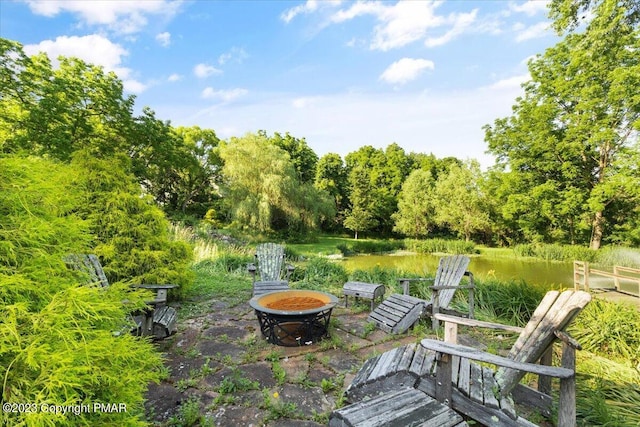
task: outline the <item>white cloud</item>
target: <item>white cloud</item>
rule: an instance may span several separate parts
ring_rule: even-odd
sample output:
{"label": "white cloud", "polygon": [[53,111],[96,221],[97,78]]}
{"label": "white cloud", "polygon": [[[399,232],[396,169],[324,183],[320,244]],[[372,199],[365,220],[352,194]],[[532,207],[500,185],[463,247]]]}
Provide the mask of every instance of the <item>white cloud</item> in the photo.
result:
{"label": "white cloud", "polygon": [[425,40],[425,46],[430,47],[434,47],[446,44],[464,32],[476,21],[477,9],[475,9],[469,13],[462,13],[455,16],[452,20],[453,24],[452,28],[443,35],[438,37],[430,37]]}
{"label": "white cloud", "polygon": [[113,71],[123,82],[125,90],[134,93],[140,93],[148,87],[132,78],[132,70],[122,65],[123,58],[129,54],[127,50],[120,45],[112,42],[104,36],[93,34],[85,36],[60,36],[53,40],[45,40],[37,44],[25,45],[24,50],[27,55],[31,55],[44,51],[51,60],[54,67],[58,67],[59,63],[57,59],[59,56],[76,57],[88,63],[103,67],[106,72]]}
{"label": "white cloud", "polygon": [[517,42],[521,42],[532,39],[544,37],[550,34],[550,22],[544,21],[535,24],[531,26],[525,28],[519,31],[515,39]]}
{"label": "white cloud", "polygon": [[547,13],[549,1],[547,0],[529,0],[523,3],[509,3],[509,10],[519,13],[523,13],[529,16],[533,16],[541,12]]}
{"label": "white cloud", "polygon": [[222,71],[210,65],[204,64],[205,63],[200,63],[195,66],[193,70],[194,74],[199,78],[205,78],[213,74],[218,74],[222,73]]}
{"label": "white cloud", "polygon": [[218,99],[224,102],[229,102],[245,95],[249,92],[245,89],[239,88],[230,89],[226,90],[216,90],[211,87],[207,87],[202,91],[201,97],[205,99]]}
{"label": "white cloud", "polygon": [[488,86],[487,89],[492,90],[511,90],[516,88],[520,88],[522,84],[531,79],[530,74],[526,74],[518,75],[506,78],[498,81]]}
{"label": "white cloud", "polygon": [[[370,49],[386,51],[404,46],[419,40],[425,40],[425,45],[431,47],[445,44],[466,31],[476,19],[477,9],[467,13],[452,13],[446,16],[437,14],[437,9],[442,2],[414,1],[400,1],[393,5],[382,2],[368,2],[358,1],[346,9],[341,9],[332,15],[331,22],[336,23],[342,23],[363,15],[373,15],[378,22],[374,29],[374,34],[370,44]],[[449,28],[442,36],[429,36],[430,32],[437,28]],[[484,27],[474,28],[475,32],[488,30]]]}
{"label": "white cloud", "polygon": [[156,39],[160,44],[161,46],[166,47],[170,45],[171,41],[171,34],[168,32],[164,32],[156,35]]}
{"label": "white cloud", "polygon": [[415,79],[426,69],[434,69],[434,65],[433,61],[423,59],[403,58],[393,63],[384,71],[380,77],[380,79],[386,82],[394,84],[403,84]]}
{"label": "white cloud", "polygon": [[167,80],[170,82],[175,82],[180,80],[184,77],[182,75],[175,73],[169,76]]}
{"label": "white cloud", "polygon": [[111,30],[126,34],[138,33],[148,22],[147,15],[162,16],[168,18],[172,17],[178,10],[182,2],[179,0],[175,1],[161,0],[127,1],[94,0],[90,1],[78,0],[26,0],[33,13],[50,17],[66,12],[77,15],[82,23],[91,26],[103,26]]}
{"label": "white cloud", "polygon": [[281,14],[281,18],[284,22],[288,23],[298,15],[301,14],[305,14],[313,12],[318,8],[318,0],[307,0],[307,2],[301,5],[296,6],[287,10]]}
{"label": "white cloud", "polygon": [[224,53],[219,56],[218,61],[219,65],[223,65],[231,61],[238,63],[242,63],[249,56],[243,48],[233,47],[229,51]]}
{"label": "white cloud", "polygon": [[137,94],[141,93],[147,89],[148,87],[149,86],[136,80],[130,79],[128,79],[123,81],[123,88],[125,92],[127,92]]}

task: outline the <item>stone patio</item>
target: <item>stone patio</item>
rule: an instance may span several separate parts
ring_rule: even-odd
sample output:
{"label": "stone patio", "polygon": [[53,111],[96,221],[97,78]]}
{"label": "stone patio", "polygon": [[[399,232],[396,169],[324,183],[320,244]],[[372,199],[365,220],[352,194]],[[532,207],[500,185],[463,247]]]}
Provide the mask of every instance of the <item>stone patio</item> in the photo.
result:
{"label": "stone patio", "polygon": [[329,415],[340,403],[342,393],[366,359],[394,347],[418,340],[412,335],[392,336],[378,330],[366,330],[369,302],[361,302],[355,307],[366,311],[354,312],[352,304],[346,309],[342,298],[340,305],[333,310],[331,324],[331,337],[313,345],[301,347],[285,347],[268,344],[260,334],[258,321],[252,308],[246,303],[231,307],[223,301],[212,300],[206,304],[211,309],[207,314],[181,321],[177,334],[156,344],[166,355],[166,366],[170,374],[161,384],[150,384],[145,405],[148,420],[157,426],[190,425],[239,426],[321,426],[327,424]]}

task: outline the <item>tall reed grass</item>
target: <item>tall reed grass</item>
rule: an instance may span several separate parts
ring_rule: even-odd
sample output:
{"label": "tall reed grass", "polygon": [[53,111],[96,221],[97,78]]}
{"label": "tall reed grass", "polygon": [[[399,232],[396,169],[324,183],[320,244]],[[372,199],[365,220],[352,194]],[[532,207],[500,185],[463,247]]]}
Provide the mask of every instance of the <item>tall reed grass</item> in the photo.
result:
{"label": "tall reed grass", "polygon": [[458,240],[434,239],[419,240],[409,239],[405,239],[405,245],[406,249],[419,253],[428,254],[437,253],[460,254],[472,254],[479,253],[474,243],[470,241]]}
{"label": "tall reed grass", "polygon": [[533,257],[551,261],[561,261],[570,262],[576,260],[585,261],[602,265],[609,266],[617,265],[635,268],[640,268],[640,249],[635,248],[615,247],[611,246],[602,248],[596,251],[583,246],[571,245],[549,244],[518,244],[513,247],[513,251],[517,257]]}

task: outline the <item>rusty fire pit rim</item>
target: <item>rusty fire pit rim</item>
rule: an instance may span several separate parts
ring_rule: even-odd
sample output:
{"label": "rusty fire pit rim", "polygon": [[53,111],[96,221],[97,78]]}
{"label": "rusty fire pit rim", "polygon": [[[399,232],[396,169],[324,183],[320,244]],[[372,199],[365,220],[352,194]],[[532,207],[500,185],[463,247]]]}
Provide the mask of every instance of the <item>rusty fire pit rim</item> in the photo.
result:
{"label": "rusty fire pit rim", "polygon": [[[326,292],[314,290],[288,289],[290,290],[281,290],[269,292],[252,297],[249,303],[251,307],[257,310],[268,314],[290,316],[295,316],[319,313],[334,308],[340,300],[336,296]],[[330,301],[324,305],[320,307],[304,310],[280,310],[272,309],[258,303],[258,301],[262,298],[275,294],[280,294],[278,293],[287,294],[303,293],[301,294],[315,293],[323,295],[329,298]]]}

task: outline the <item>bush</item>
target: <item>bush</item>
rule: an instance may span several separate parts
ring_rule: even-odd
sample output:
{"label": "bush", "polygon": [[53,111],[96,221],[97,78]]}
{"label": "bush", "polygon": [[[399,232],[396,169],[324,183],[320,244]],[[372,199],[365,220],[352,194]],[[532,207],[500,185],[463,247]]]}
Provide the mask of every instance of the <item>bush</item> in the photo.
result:
{"label": "bush", "polygon": [[404,241],[388,240],[383,240],[381,241],[355,241],[349,245],[348,245],[351,252],[360,253],[368,253],[366,254],[389,252],[405,248]]}
{"label": "bush", "polygon": [[476,290],[474,295],[476,310],[491,319],[510,324],[520,326],[524,326],[530,319],[533,313],[545,294],[547,290],[540,286],[531,285],[521,281],[500,282],[493,280],[486,280],[486,281],[475,279]]}
{"label": "bush", "polygon": [[571,334],[578,340],[585,350],[602,355],[610,359],[619,361],[632,367],[640,366],[640,324],[640,313],[635,306],[607,301],[595,297],[572,323]]}
{"label": "bush", "polygon": [[594,262],[597,258],[598,252],[585,247],[574,245],[544,244],[517,244],[513,249],[516,256],[525,257],[534,257],[543,259],[549,261],[567,261],[580,260],[590,262]]}
{"label": "bush", "polygon": [[305,266],[297,267],[293,274],[297,275],[303,275],[303,279],[296,283],[296,287],[315,290],[326,291],[334,291],[341,290],[343,285],[347,280],[347,272],[343,266],[321,257],[311,257]]}
{"label": "bush", "polygon": [[425,240],[413,240],[409,239],[404,243],[407,249],[418,253],[427,254],[439,253],[458,254],[473,254],[478,252],[473,242],[461,240],[431,239]]}
{"label": "bush", "polygon": [[194,278],[189,268],[194,254],[190,244],[184,241],[171,240],[170,224],[162,212],[149,197],[143,197],[139,186],[131,175],[126,172],[128,162],[125,158],[100,159],[81,151],[75,154],[72,165],[80,173],[74,184],[83,192],[84,197],[77,209],[82,218],[86,219],[90,229],[96,240],[93,250],[100,258],[110,283],[123,282],[129,284],[175,284],[180,287],[169,292],[171,298],[180,297],[185,294],[187,286],[193,283]]}
{"label": "bush", "polygon": [[74,215],[83,197],[72,181],[77,177],[73,168],[38,159],[13,157],[0,159],[0,372],[3,402],[57,405],[91,405],[95,402],[127,404],[127,412],[101,413],[88,412],[52,414],[41,411],[17,413],[3,411],[0,415],[3,425],[69,425],[143,425],[143,398],[149,382],[159,380],[162,366],[161,359],[151,343],[128,334],[127,312],[145,304],[142,295],[128,292],[126,287],[114,285],[106,289],[79,285],[75,273],[64,266],[63,257],[69,253],[86,252],[91,244],[90,224]]}

